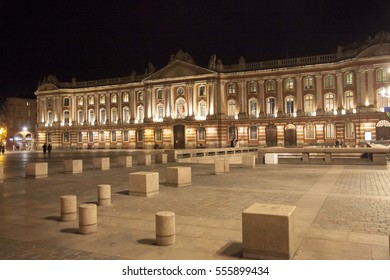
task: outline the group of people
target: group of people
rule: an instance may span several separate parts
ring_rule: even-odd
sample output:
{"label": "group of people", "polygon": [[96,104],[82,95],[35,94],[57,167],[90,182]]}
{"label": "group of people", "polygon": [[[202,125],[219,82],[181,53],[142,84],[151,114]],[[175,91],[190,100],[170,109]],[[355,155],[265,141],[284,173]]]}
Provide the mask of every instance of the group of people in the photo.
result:
{"label": "group of people", "polygon": [[43,153],[46,153],[47,150],[49,154],[50,153],[52,149],[52,148],[51,144],[46,145],[46,143],[44,143],[42,147],[43,151]]}

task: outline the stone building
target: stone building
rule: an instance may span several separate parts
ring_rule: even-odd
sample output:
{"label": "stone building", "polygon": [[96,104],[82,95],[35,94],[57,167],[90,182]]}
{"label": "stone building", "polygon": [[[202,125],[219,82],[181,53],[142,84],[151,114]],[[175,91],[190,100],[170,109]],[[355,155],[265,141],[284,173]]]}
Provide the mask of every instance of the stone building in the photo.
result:
{"label": "stone building", "polygon": [[35,142],[36,134],[37,107],[35,99],[19,98],[14,97],[6,98],[3,108],[4,118],[5,125],[7,129],[7,135],[6,146],[7,150],[31,150],[35,149],[36,141]]}
{"label": "stone building", "polygon": [[59,82],[53,75],[41,82],[36,92],[38,109],[37,118],[37,130],[39,145],[45,142],[51,143],[54,148],[151,148],[156,147],[171,148],[222,147],[230,146],[233,139],[237,139],[240,146],[264,146],[333,145],[338,140],[354,146],[363,141],[390,139],[390,125],[385,111],[389,104],[390,33],[381,32],[361,43],[337,48],[337,53],[250,63],[241,57],[236,65],[225,65],[213,54],[207,67],[197,66],[189,54],[181,51],[171,57],[169,64],[158,71],[150,64],[145,74],[118,78],[88,81]]}

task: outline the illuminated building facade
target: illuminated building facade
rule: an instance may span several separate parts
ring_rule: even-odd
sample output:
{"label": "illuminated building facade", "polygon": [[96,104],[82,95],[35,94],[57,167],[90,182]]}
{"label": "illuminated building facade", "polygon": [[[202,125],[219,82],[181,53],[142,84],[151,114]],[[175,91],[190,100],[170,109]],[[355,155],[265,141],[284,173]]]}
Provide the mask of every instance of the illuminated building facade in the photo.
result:
{"label": "illuminated building facade", "polygon": [[133,74],[127,77],[90,81],[59,82],[53,75],[41,82],[35,93],[37,97],[37,132],[39,145],[45,142],[51,143],[54,148],[66,149],[71,148],[176,148],[223,147],[230,146],[233,139],[237,139],[240,146],[270,146],[333,145],[337,139],[353,147],[363,141],[390,139],[390,125],[385,111],[389,104],[390,33],[380,32],[362,44],[342,47],[338,47],[337,52],[331,54],[249,63],[242,56],[236,65],[223,65],[222,61],[212,56],[207,67],[201,67],[195,64],[190,55],[181,51],[171,57],[169,64],[156,72],[152,64],[144,75]]}

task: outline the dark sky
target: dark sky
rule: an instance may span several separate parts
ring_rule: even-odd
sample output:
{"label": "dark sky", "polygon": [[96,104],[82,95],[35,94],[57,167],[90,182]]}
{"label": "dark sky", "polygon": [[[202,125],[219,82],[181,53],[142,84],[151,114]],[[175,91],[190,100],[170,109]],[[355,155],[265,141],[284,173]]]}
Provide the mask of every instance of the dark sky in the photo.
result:
{"label": "dark sky", "polygon": [[211,54],[216,54],[218,59],[222,59],[224,64],[235,64],[241,55],[249,62],[319,54],[335,52],[338,45],[343,45],[357,41],[364,41],[369,36],[383,30],[390,31],[390,1],[379,0],[375,1],[363,0],[347,1],[341,0],[307,1],[309,0],[272,1],[264,0],[240,1],[190,0],[152,0],[146,1],[118,0],[96,1],[78,0],[24,0],[0,0],[0,96],[32,97],[39,81],[49,74],[56,75],[60,81],[70,81],[73,76],[79,81],[130,75],[134,69],[138,74],[142,74],[150,61],[158,70],[168,64],[170,55],[181,49],[190,54],[198,66],[207,66]]}

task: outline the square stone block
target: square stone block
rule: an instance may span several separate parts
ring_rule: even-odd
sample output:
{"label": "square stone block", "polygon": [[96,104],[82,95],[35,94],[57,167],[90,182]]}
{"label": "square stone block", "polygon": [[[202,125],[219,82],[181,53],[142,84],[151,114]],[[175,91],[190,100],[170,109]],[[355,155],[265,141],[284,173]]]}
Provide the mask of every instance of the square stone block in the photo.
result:
{"label": "square stone block", "polygon": [[215,160],[215,174],[218,175],[222,174],[229,173],[229,161],[226,159],[219,159]]}
{"label": "square stone block", "polygon": [[182,187],[191,185],[192,181],[191,180],[191,167],[167,167],[166,170],[166,181],[167,185],[169,185],[177,187]]}
{"label": "square stone block", "polygon": [[110,158],[106,157],[100,157],[98,158],[93,158],[93,167],[94,169],[105,170],[109,170],[110,168]]}
{"label": "square stone block", "polygon": [[168,161],[168,156],[169,155],[165,154],[159,153],[161,154],[155,154],[155,163],[167,163]]}
{"label": "square stone block", "polygon": [[255,156],[253,155],[244,155],[246,156],[242,156],[242,167],[247,168],[255,168]]}
{"label": "square stone block", "polygon": [[154,195],[159,193],[159,173],[157,172],[135,172],[133,173],[129,173],[129,195],[142,196],[149,196]]}
{"label": "square stone block", "polygon": [[44,178],[48,177],[48,163],[46,162],[41,162],[37,163],[28,163],[27,162],[25,171],[26,175],[26,178]]}
{"label": "square stone block", "polygon": [[77,174],[78,173],[82,173],[83,169],[83,164],[82,160],[64,160],[64,172],[67,173]]}
{"label": "square stone block", "polygon": [[137,156],[138,161],[138,165],[151,165],[151,155],[149,154],[141,154]]}
{"label": "square stone block", "polygon": [[387,165],[387,155],[383,153],[382,154],[378,153],[373,153],[373,164],[376,165]]}
{"label": "square stone block", "polygon": [[262,204],[256,203],[243,211],[242,216],[243,251],[243,257],[253,259],[290,259],[294,256],[297,246],[297,238],[295,226],[295,206],[284,205]]}
{"label": "square stone block", "polygon": [[278,154],[276,153],[266,153],[265,156],[265,164],[278,164]]}
{"label": "square stone block", "polygon": [[117,161],[117,165],[120,167],[132,167],[132,156],[121,156],[119,157],[118,157]]}

